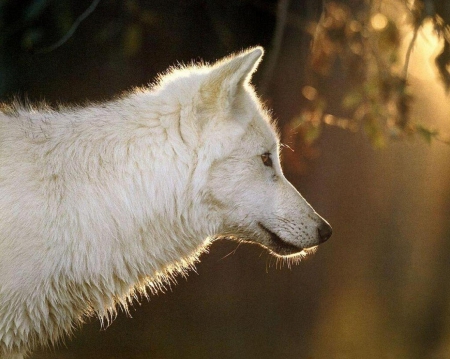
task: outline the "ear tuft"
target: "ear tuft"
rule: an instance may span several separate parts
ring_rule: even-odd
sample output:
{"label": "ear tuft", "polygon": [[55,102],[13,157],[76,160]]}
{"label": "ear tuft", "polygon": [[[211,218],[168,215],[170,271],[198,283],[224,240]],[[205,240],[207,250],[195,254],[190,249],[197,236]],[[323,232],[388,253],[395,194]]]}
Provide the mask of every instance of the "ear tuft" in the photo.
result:
{"label": "ear tuft", "polygon": [[237,57],[236,57],[235,61],[240,58],[241,60],[240,69],[242,73],[241,83],[249,82],[251,76],[256,70],[262,58],[264,51],[262,47],[255,47],[255,48],[247,50]]}
{"label": "ear tuft", "polygon": [[263,47],[256,47],[244,51],[236,55],[233,55],[220,61],[214,66],[222,79],[228,79],[230,84],[231,85],[238,86],[246,83],[250,81],[251,75],[255,72],[264,52]]}
{"label": "ear tuft", "polygon": [[241,88],[249,82],[253,73],[255,72],[264,52],[263,48],[258,46],[244,51],[235,55],[232,55],[216,62],[212,67],[201,89],[203,100],[210,105],[221,103],[225,107],[233,104],[235,99]]}

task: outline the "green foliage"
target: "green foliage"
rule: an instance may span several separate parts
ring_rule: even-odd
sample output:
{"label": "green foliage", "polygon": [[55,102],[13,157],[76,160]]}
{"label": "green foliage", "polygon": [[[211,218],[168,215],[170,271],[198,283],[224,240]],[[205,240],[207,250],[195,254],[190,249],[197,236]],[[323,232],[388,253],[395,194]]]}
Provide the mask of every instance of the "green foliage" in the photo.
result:
{"label": "green foliage", "polygon": [[[346,130],[364,132],[375,147],[384,146],[391,137],[402,138],[416,135],[428,142],[434,140],[444,141],[440,132],[412,122],[409,110],[412,99],[406,78],[409,58],[418,31],[426,21],[432,21],[437,32],[445,42],[442,51],[436,59],[436,65],[446,88],[450,90],[450,6],[440,0],[416,0],[412,2],[381,0],[346,0],[334,1],[324,0],[323,12],[319,22],[309,27],[314,40],[310,56],[309,83],[302,91],[306,104],[303,111],[287,126],[302,136],[305,143],[312,144],[320,137],[324,125],[337,126]],[[0,0],[0,23],[3,27],[0,43],[14,43],[20,50],[17,59],[24,53],[34,53],[51,52],[74,37],[78,27],[90,14],[94,17],[98,0],[78,2],[71,0],[26,0],[23,6],[18,6],[16,0]],[[132,63],[145,49],[146,40],[159,33],[160,38],[175,40],[170,30],[161,30],[164,16],[160,7],[141,0],[102,0],[97,10],[103,14],[104,23],[89,27],[93,42],[114,48],[114,56],[110,56],[111,63]],[[398,13],[407,14],[414,36],[406,59],[400,58],[399,51],[401,39]],[[230,45],[231,27],[226,27],[221,18],[222,8],[213,6],[211,0],[209,11],[213,28],[217,30],[221,43]],[[7,18],[5,13],[15,13]],[[328,84],[338,84],[336,89]],[[405,62],[403,68],[399,64]]]}
{"label": "green foliage", "polygon": [[441,134],[439,130],[437,129],[429,128],[428,126],[421,124],[417,123],[419,124],[415,124],[415,129],[418,135],[424,139],[428,144],[431,144],[433,140],[442,142],[450,145],[450,141],[443,139]]}
{"label": "green foliage", "polygon": [[[413,122],[409,112],[412,99],[407,82],[408,62],[419,29],[431,18],[439,35],[444,39],[445,44],[441,53],[436,60],[444,85],[450,89],[450,75],[448,71],[450,64],[450,7],[442,6],[440,1],[422,0],[413,2],[409,8],[403,2],[388,2],[384,0],[371,1],[367,0],[359,2],[358,6],[349,7],[350,1],[325,1],[323,13],[313,32],[314,39],[311,54],[310,64],[311,68],[310,85],[304,96],[309,102],[301,117],[305,119],[302,126],[309,129],[311,121],[317,129],[317,121],[355,131],[363,130],[374,147],[383,147],[389,138],[397,138],[408,137],[416,134],[428,142],[437,139],[444,142],[439,132]],[[399,59],[399,52],[401,39],[398,12],[410,13],[414,36],[405,59]],[[334,89],[329,90],[323,85],[334,82],[342,84],[338,91]],[[403,68],[398,64],[405,62]],[[306,141],[310,142],[310,135]]]}

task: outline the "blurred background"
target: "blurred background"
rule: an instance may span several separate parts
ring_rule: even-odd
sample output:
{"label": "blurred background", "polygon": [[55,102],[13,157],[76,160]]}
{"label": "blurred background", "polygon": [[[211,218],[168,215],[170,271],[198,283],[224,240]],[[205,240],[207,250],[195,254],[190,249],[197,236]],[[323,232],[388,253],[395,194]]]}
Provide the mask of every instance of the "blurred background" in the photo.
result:
{"label": "blurred background", "polygon": [[177,285],[132,307],[131,318],[120,312],[115,320],[106,330],[93,318],[64,343],[32,354],[31,359],[114,358],[312,358],[450,358],[450,156],[449,47],[450,2],[435,0],[409,1],[356,0],[330,1],[301,0],[0,0],[0,99],[72,105],[111,99],[126,90],[151,83],[157,74],[177,63],[204,60],[210,62],[249,46],[263,45],[267,53],[253,81],[264,102],[271,108],[281,130],[283,146],[283,166],[287,177],[333,226],[334,236],[313,255],[292,268],[281,267],[260,247],[224,241],[214,243],[188,278],[178,278]]}

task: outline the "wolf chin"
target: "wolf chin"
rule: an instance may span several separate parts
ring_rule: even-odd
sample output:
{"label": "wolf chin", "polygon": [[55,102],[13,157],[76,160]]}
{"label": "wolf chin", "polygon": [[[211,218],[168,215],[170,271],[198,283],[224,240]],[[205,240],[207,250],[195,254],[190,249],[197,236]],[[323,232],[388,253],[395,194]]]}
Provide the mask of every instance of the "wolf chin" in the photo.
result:
{"label": "wolf chin", "polygon": [[279,141],[268,113],[261,104],[249,81],[262,56],[264,49],[257,47],[208,65],[173,68],[149,88],[139,88],[114,101],[77,108],[35,108],[31,106],[3,105],[0,120],[0,359],[21,359],[37,346],[52,344],[81,323],[84,317],[95,314],[104,320],[112,320],[117,304],[127,309],[135,296],[158,290],[169,278],[190,268],[211,241],[222,236],[260,244],[276,256],[297,260],[330,237],[332,228],[313,209],[284,177],[279,162]]}

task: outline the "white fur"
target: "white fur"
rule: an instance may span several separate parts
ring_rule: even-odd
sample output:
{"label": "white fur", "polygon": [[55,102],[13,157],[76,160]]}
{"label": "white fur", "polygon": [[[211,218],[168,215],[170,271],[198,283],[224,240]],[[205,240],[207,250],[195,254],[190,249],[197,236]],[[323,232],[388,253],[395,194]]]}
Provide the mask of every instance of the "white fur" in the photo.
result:
{"label": "white fur", "polygon": [[[323,221],[282,175],[278,157],[278,139],[248,80],[262,56],[262,48],[255,48],[210,66],[196,66],[175,69],[166,75],[152,89],[139,89],[115,101],[78,108],[64,108],[57,111],[46,108],[4,106],[0,121],[0,359],[20,358],[35,347],[55,342],[81,322],[84,316],[95,314],[106,320],[112,319],[117,303],[126,308],[137,294],[157,290],[176,273],[185,273],[212,239],[227,236],[260,243],[278,254],[300,258],[306,251],[320,242],[317,228]],[[274,244],[262,225],[299,250]],[[271,152],[273,167],[263,165],[261,154]]]}

